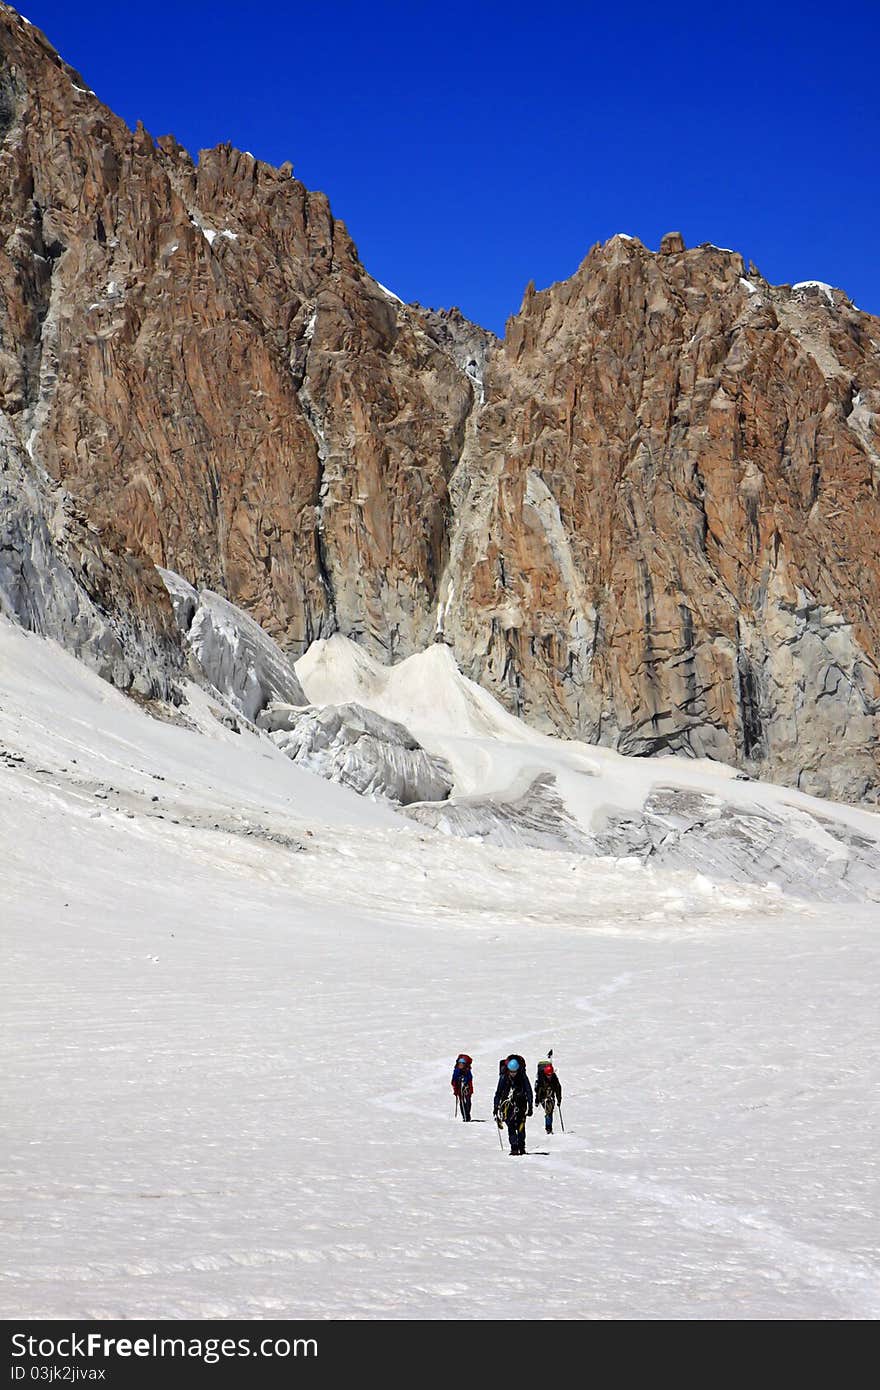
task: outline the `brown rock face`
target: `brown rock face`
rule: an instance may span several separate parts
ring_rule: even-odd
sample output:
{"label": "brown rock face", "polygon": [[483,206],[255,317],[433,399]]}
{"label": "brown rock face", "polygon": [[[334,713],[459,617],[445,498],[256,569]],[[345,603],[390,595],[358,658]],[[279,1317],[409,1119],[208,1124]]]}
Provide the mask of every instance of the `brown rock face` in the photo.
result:
{"label": "brown rock face", "polygon": [[664,235],[661,240],[659,251],[659,255],[671,255],[681,253],[686,249],[683,237],[680,232],[671,232]]}
{"label": "brown rock face", "polygon": [[843,294],[818,287],[772,288],[732,253],[708,247],[654,256],[635,240],[619,237],[593,250],[571,280],[527,297],[488,369],[486,405],[477,424],[471,492],[480,491],[484,510],[473,526],[466,506],[458,516],[456,594],[446,622],[472,649],[471,664],[532,718],[640,753],[672,749],[718,757],[813,790],[857,797],[877,782],[878,640],[880,636],[880,322],[856,311]]}
{"label": "brown rock face", "polygon": [[[856,798],[878,787],[880,618],[880,323],[822,286],[772,288],[734,254],[709,246],[686,250],[679,233],[668,233],[657,256],[629,237],[594,248],[572,279],[537,293],[531,285],[502,345],[460,316],[403,305],[369,277],[323,195],[225,145],[194,163],[174,141],[128,130],[15,12],[0,4],[0,406],[9,427],[130,566],[160,564],[244,607],[293,654],[338,629],[386,659],[403,657],[441,635],[465,668],[526,718],[546,728],[640,752],[671,750],[718,757],[809,790]],[[159,585],[140,608],[167,623],[167,601]]]}

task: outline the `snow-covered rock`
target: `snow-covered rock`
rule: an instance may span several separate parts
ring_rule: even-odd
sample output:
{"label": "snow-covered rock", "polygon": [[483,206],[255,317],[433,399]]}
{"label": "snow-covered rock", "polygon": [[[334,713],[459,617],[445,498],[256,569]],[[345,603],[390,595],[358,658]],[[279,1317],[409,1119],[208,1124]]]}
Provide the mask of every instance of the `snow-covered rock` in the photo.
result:
{"label": "snow-covered rock", "polygon": [[242,610],[211,590],[198,590],[173,571],[159,569],[168,590],[177,622],[205,678],[238,712],[251,721],[272,701],[303,705],[308,703],[292,666],[277,643]]}
{"label": "snow-covered rock", "polygon": [[806,280],[792,285],[792,293],[811,292],[824,298],[830,307],[834,308],[834,289],[829,283],[816,280]]}
{"label": "snow-covered rock", "polygon": [[737,806],[722,796],[661,786],[648,796],[640,814],[611,816],[593,844],[594,852],[636,857],[669,868],[690,869],[716,880],[773,884],[788,894],[820,901],[880,901],[880,848],[876,842],[834,819],[789,809],[784,815],[766,805]]}
{"label": "snow-covered rock", "polygon": [[485,797],[466,797],[438,805],[422,804],[408,808],[407,814],[420,823],[453,835],[502,847],[524,847],[546,850],[565,850],[583,853],[589,852],[591,842],[569,813],[555,786],[555,780],[551,774],[545,773],[536,777],[521,795],[502,800]]}
{"label": "snow-covered rock", "polygon": [[273,704],[257,717],[257,726],[269,732],[275,744],[293,760],[327,778],[367,795],[379,795],[402,806],[420,802],[442,802],[448,797],[452,786],[451,772],[442,759],[429,755],[405,727],[357,704],[331,705],[319,710],[299,710],[288,705]]}

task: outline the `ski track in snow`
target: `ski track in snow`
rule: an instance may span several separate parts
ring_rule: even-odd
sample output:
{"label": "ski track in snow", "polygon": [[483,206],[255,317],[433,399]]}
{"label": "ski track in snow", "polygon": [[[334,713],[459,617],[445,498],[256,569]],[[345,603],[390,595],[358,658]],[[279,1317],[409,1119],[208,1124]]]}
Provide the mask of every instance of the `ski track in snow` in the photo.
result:
{"label": "ski track in snow", "polygon": [[[876,908],[822,908],[622,862],[475,844],[403,825],[385,809],[299,770],[262,741],[206,721],[204,734],[154,722],[55,649],[0,622],[0,846],[4,867],[4,1164],[0,1184],[2,1317],[682,1318],[876,1318],[880,1312],[876,994],[880,949]],[[527,1126],[532,1162],[512,1164],[490,1118],[499,1056],[522,1050],[529,1066],[552,1044],[563,1084],[566,1132],[545,1138],[540,1109]],[[450,1074],[459,1047],[475,1057],[475,1125],[454,1119]]]}

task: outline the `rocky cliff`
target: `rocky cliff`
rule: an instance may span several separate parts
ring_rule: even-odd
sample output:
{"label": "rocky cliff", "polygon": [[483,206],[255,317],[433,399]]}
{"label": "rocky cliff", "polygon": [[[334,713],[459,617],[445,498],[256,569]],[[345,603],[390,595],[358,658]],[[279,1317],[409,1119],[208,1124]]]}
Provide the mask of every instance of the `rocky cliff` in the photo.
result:
{"label": "rocky cliff", "polygon": [[571,280],[526,297],[485,374],[486,400],[450,489],[455,502],[444,603],[444,629],[481,679],[531,720],[633,752],[682,751],[719,758],[822,794],[859,797],[877,783],[880,604],[880,321],[858,311],[842,292],[819,285],[772,287],[734,253],[709,246],[688,250],[672,235],[654,255],[636,240],[621,236],[594,248]]}
{"label": "rocky cliff", "polygon": [[294,657],[318,637],[341,630],[387,662],[441,639],[451,644],[462,667],[535,725],[642,753],[677,750],[726,759],[753,772],[846,798],[872,794],[880,781],[880,555],[880,323],[825,286],[771,287],[735,253],[666,238],[657,255],[624,236],[593,249],[571,280],[526,297],[501,344],[459,315],[404,304],[370,277],[323,194],[227,145],[193,159],[172,139],[127,130],[27,22],[0,4],[0,411],[22,459],[67,497],[118,579],[101,600],[110,621],[118,605],[167,652],[171,604],[151,565],[161,565],[241,606]]}

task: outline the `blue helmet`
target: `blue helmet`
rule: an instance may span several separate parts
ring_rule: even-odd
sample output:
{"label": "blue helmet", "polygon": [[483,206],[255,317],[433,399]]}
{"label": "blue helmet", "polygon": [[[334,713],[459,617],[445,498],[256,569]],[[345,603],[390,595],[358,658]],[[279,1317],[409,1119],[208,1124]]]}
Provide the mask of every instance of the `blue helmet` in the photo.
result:
{"label": "blue helmet", "polygon": [[515,1057],[511,1057],[506,1063],[508,1071],[517,1071],[519,1068],[519,1062]]}

